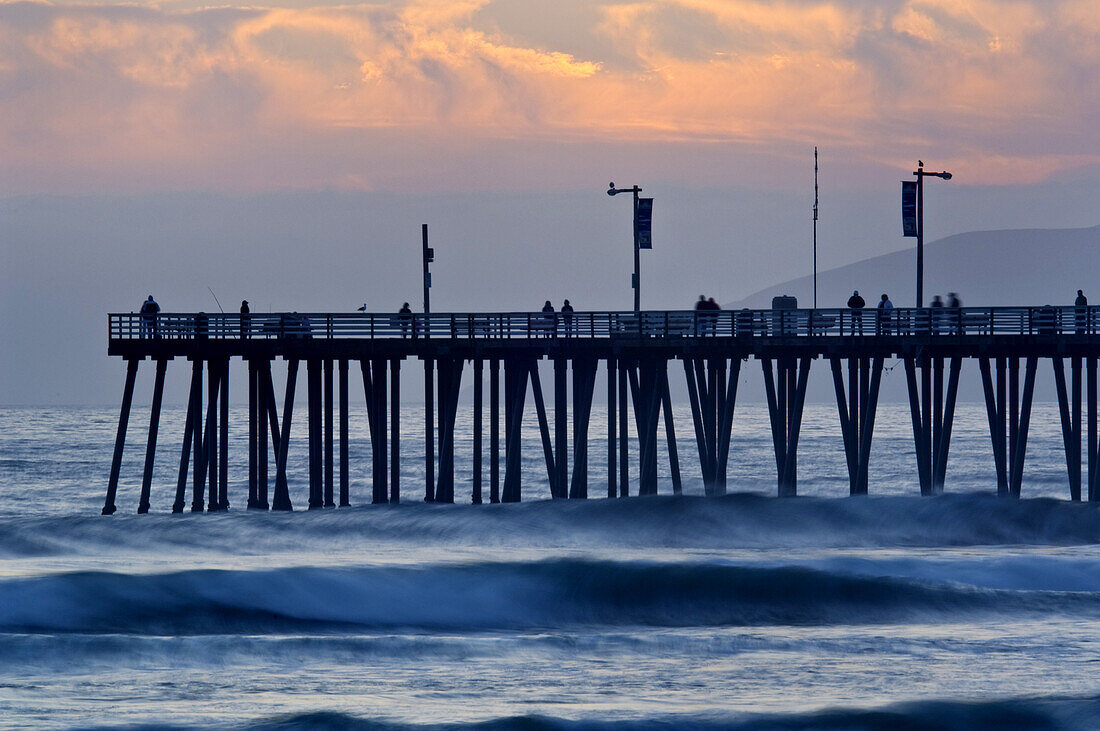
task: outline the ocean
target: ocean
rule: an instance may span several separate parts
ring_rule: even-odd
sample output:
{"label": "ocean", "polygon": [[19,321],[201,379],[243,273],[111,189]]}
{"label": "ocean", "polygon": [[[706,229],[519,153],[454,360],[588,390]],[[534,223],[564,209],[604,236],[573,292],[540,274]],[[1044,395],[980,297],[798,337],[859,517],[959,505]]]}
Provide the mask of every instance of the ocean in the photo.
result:
{"label": "ocean", "polygon": [[944,496],[920,498],[907,404],[880,404],[870,467],[870,497],[850,498],[835,405],[807,404],[800,448],[798,498],[778,500],[766,407],[737,405],[727,497],[704,499],[690,418],[677,420],[685,495],[672,497],[664,451],[659,497],[606,500],[606,414],[594,406],[588,501],[551,501],[534,414],[525,425],[524,503],[469,505],[470,414],[459,412],[455,505],[424,504],[421,411],[409,405],[403,420],[402,504],[371,506],[368,429],[363,408],[352,413],[352,508],[306,511],[305,419],[296,419],[290,459],[292,514],[246,511],[246,412],[232,409],[229,513],[170,515],[185,412],[165,411],[150,515],[135,515],[148,413],[135,405],[115,516],[100,517],[118,408],[0,408],[0,727],[8,728],[443,729],[1086,729],[1100,727],[1100,518],[1096,505],[1070,503],[1056,405],[1035,404],[1021,500],[997,499],[984,404],[959,404]]}

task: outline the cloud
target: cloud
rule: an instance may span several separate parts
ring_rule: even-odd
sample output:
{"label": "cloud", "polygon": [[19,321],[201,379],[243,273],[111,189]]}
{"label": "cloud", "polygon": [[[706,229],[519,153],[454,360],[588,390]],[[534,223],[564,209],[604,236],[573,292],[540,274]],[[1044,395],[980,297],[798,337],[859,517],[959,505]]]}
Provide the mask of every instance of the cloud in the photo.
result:
{"label": "cloud", "polygon": [[[1100,110],[1100,8],[1086,0],[850,0],[763,2],[744,0],[650,0],[563,4],[560,22],[541,0],[412,0],[353,5],[300,2],[282,7],[205,7],[0,3],[0,189],[6,192],[188,187],[238,189],[320,186],[431,189],[493,186],[496,177],[432,171],[431,159],[491,159],[484,169],[523,162],[498,153],[519,143],[559,146],[560,158],[543,164],[565,185],[598,147],[628,143],[654,156],[718,146],[742,152],[746,165],[821,143],[839,150],[858,168],[909,165],[917,155],[970,171],[967,180],[1035,179],[1100,160],[1094,131]],[[683,179],[723,173],[716,169],[682,171]]]}

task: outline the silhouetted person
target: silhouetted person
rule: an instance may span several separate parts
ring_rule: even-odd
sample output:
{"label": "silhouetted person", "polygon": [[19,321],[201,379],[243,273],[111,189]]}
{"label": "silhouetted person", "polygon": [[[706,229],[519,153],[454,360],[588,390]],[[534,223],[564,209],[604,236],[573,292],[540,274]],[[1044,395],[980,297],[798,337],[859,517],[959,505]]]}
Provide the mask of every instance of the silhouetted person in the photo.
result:
{"label": "silhouetted person", "polygon": [[1076,310],[1076,333],[1082,333],[1091,330],[1089,321],[1088,302],[1086,297],[1081,289],[1078,289],[1076,298],[1074,302]]}
{"label": "silhouetted person", "polygon": [[541,312],[545,314],[543,326],[547,332],[547,336],[556,335],[556,319],[555,310],[550,300],[546,300],[542,308]]}
{"label": "silhouetted person", "polygon": [[944,303],[939,295],[935,295],[930,303],[931,313],[931,319],[934,332],[939,333],[941,322],[943,315]]}
{"label": "silhouetted person", "polygon": [[877,306],[881,328],[883,332],[888,332],[892,315],[893,304],[886,293],[883,293]]}
{"label": "silhouetted person", "polygon": [[398,313],[398,318],[401,328],[403,338],[407,336],[413,319],[413,315],[410,306],[408,302],[404,302]]}
{"label": "silhouetted person", "polygon": [[250,308],[247,300],[242,300],[240,311],[240,335],[241,339],[248,339],[250,332]]}
{"label": "silhouetted person", "polygon": [[948,313],[951,323],[951,331],[961,335],[962,329],[962,316],[961,312],[962,304],[958,294],[954,292],[949,292],[947,303]]}
{"label": "silhouetted person", "polygon": [[574,309],[568,299],[565,299],[560,311],[562,315],[566,336],[571,337],[573,330],[573,317]]}
{"label": "silhouetted person", "polygon": [[713,335],[716,331],[717,321],[719,316],[716,313],[722,309],[713,297],[709,297],[705,303],[707,313],[706,317],[707,325],[707,330]]}
{"label": "silhouetted person", "polygon": [[862,310],[866,305],[864,298],[860,296],[858,290],[854,290],[852,295],[848,300],[847,305],[853,312],[853,323],[852,327],[853,335],[857,330],[861,335],[863,331],[862,322]]}
{"label": "silhouetted person", "polygon": [[147,299],[140,308],[141,321],[140,326],[140,333],[141,337],[151,337],[156,338],[158,335],[158,330],[157,315],[161,309],[154,299],[150,294]]}
{"label": "silhouetted person", "polygon": [[199,312],[195,318],[195,336],[196,340],[206,340],[208,337],[208,317],[205,312]]}

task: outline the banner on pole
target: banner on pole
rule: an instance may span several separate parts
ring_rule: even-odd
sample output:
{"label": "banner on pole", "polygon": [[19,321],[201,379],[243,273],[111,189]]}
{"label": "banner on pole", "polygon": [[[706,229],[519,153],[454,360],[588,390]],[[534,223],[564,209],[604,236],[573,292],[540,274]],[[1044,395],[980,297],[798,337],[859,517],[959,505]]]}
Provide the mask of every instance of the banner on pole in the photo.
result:
{"label": "banner on pole", "polygon": [[918,236],[917,223],[916,198],[917,196],[917,183],[913,181],[902,181],[902,211],[903,237],[914,237]]}
{"label": "banner on pole", "polygon": [[639,198],[636,218],[635,223],[637,240],[640,249],[652,249],[652,236],[651,231],[653,198]]}

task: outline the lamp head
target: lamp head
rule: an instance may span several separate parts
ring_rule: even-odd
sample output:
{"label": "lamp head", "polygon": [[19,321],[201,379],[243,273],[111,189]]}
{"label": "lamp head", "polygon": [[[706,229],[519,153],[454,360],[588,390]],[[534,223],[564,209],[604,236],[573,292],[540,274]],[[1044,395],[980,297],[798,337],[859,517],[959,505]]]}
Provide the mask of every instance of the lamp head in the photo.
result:
{"label": "lamp head", "polygon": [[609,182],[609,188],[607,192],[608,196],[615,196],[618,191],[616,190],[614,182]]}
{"label": "lamp head", "polygon": [[952,177],[951,173],[945,171],[940,174],[941,178],[946,181],[951,179]]}

